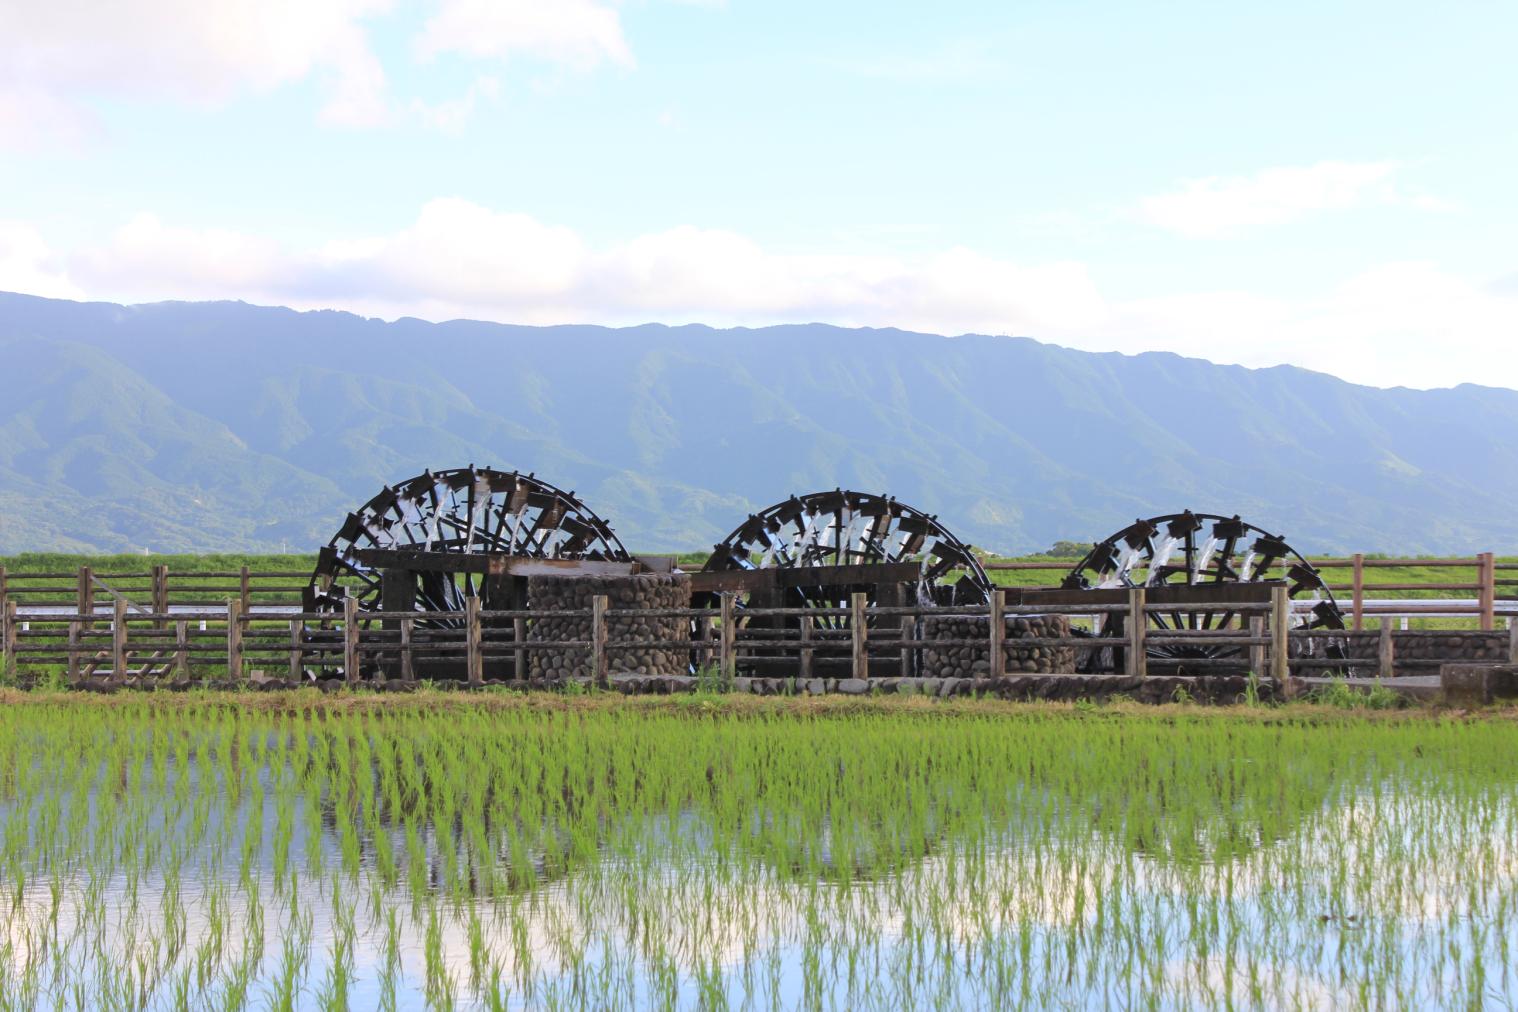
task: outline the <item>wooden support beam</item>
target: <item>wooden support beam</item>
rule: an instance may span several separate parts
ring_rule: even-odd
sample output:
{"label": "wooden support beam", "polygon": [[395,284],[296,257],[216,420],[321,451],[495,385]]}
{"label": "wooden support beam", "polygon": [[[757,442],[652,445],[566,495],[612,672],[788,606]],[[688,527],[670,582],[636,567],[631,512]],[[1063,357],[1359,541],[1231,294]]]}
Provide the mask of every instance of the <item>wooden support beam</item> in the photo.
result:
{"label": "wooden support beam", "polygon": [[1495,560],[1493,552],[1486,552],[1479,555],[1478,571],[1480,587],[1478,594],[1480,609],[1480,628],[1484,631],[1492,631],[1495,627],[1495,610],[1496,598],[1495,575]]}
{"label": "wooden support beam", "polygon": [[1355,553],[1352,558],[1352,630],[1358,632],[1363,630],[1364,606],[1364,553]]}
{"label": "wooden support beam", "polygon": [[1127,591],[1128,600],[1125,672],[1129,677],[1147,678],[1147,649],[1145,644],[1147,629],[1147,614],[1145,610],[1147,598],[1146,587],[1134,587]]}
{"label": "wooden support beam", "polygon": [[125,599],[117,597],[113,602],[112,639],[112,680],[119,681],[125,679],[127,672],[128,651],[127,642],[127,608]]}
{"label": "wooden support beam", "polygon": [[[151,608],[154,613],[162,615],[170,611],[168,565],[154,565],[152,572]],[[159,619],[154,621],[154,629],[161,630],[167,628],[167,620]]]}
{"label": "wooden support beam", "polygon": [[177,676],[182,680],[187,680],[190,676],[188,643],[189,637],[187,620],[175,620],[175,641],[176,645],[174,666]]}
{"label": "wooden support beam", "polygon": [[227,605],[227,666],[229,679],[240,681],[244,676],[242,610],[240,601],[232,598]]}
{"label": "wooden support beam", "polygon": [[344,597],[344,617],[343,621],[344,643],[344,674],[346,683],[350,686],[358,685],[360,677],[359,622],[357,617],[358,609],[358,600],[351,593]]}
{"label": "wooden support beam", "polygon": [[869,667],[866,616],[867,596],[864,592],[855,592],[850,596],[851,616],[851,674],[854,679],[869,679]]}
{"label": "wooden support beam", "polygon": [[304,679],[303,658],[304,619],[290,619],[289,628],[288,679],[293,684],[298,684]]}
{"label": "wooden support beam", "polygon": [[14,599],[7,597],[0,597],[0,674],[14,675],[17,655],[17,636],[18,632],[17,603]]}
{"label": "wooden support beam", "polygon": [[593,684],[602,689],[609,689],[609,665],[607,648],[608,634],[606,612],[609,607],[609,597],[605,595],[593,595],[592,600],[591,655],[591,669]]}
{"label": "wooden support beam", "polygon": [[240,568],[239,578],[239,598],[241,614],[245,616],[250,615],[251,605],[251,593],[250,568],[245,565]]}
{"label": "wooden support beam", "polygon": [[[86,565],[79,567],[78,575],[77,604],[78,614],[88,616],[93,616],[94,600],[94,581],[91,566]],[[83,628],[88,630],[93,628],[93,621],[85,621]]]}
{"label": "wooden support beam", "polygon": [[1271,606],[1272,639],[1271,676],[1283,687],[1289,677],[1289,633],[1291,622],[1291,605],[1288,588],[1281,583],[1272,587]]}
{"label": "wooden support beam", "polygon": [[1000,678],[1006,674],[1005,649],[1006,621],[1005,611],[1006,595],[1004,590],[997,589],[992,592],[989,604],[989,655],[988,675],[993,678]]}
{"label": "wooden support beam", "polygon": [[736,647],[737,625],[735,602],[735,595],[730,592],[723,592],[720,598],[720,631],[719,674],[722,681],[729,684],[736,675]]}
{"label": "wooden support beam", "polygon": [[[799,674],[802,679],[809,679],[813,677],[815,649],[809,646],[802,646],[800,653],[800,669]],[[814,617],[808,614],[801,616],[799,638],[804,643],[810,643],[813,639]]]}
{"label": "wooden support beam", "polygon": [[[1264,643],[1250,644],[1248,652],[1250,673],[1258,678],[1263,678],[1267,667],[1267,649]],[[1257,639],[1264,639],[1266,631],[1266,620],[1264,615],[1256,614],[1249,616],[1248,623],[1249,637]]]}
{"label": "wooden support beam", "polygon": [[400,619],[400,676],[403,681],[410,682],[415,681],[415,670],[412,649],[414,626],[415,619],[410,616]]}
{"label": "wooden support beam", "polygon": [[528,659],[526,649],[523,645],[527,638],[527,620],[521,617],[513,619],[513,638],[517,645],[514,652],[514,678],[519,681],[525,681],[528,676]]}
{"label": "wooden support beam", "polygon": [[477,595],[471,595],[465,599],[466,627],[466,663],[468,684],[472,688],[480,688],[483,684],[482,629],[480,618],[481,600]]}

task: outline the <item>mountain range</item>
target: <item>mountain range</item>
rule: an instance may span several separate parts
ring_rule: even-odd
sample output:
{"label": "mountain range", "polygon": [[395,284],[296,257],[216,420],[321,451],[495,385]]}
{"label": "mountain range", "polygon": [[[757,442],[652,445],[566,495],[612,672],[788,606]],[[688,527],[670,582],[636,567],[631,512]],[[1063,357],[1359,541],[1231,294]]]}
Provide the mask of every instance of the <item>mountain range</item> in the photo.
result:
{"label": "mountain range", "polygon": [[1087,353],[1014,337],[936,335],[811,324],[760,328],[519,326],[467,321],[375,320],[335,311],[299,312],[232,302],[125,305],[68,302],[0,292],[0,551],[295,551],[325,543],[349,512],[383,487],[424,470],[474,464],[533,472],[577,493],[637,551],[708,548],[753,511],[792,494],[840,486],[887,493],[936,515],[961,538],[997,552],[1033,552],[1060,538],[1090,543],[1140,517],[1188,509],[1241,515],[1309,552],[1443,553],[1518,550],[1518,391],[1472,385],[1425,391],[1363,387],[1295,367],[1251,369],[1165,354]]}

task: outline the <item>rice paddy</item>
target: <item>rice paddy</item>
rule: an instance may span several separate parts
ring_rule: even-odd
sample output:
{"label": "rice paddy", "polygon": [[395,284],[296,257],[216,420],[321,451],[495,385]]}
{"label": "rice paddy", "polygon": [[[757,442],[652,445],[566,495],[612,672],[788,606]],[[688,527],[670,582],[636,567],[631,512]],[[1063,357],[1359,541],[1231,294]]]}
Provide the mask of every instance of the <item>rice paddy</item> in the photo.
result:
{"label": "rice paddy", "polygon": [[925,703],[798,706],[694,699],[638,704],[576,700],[343,706],[304,696],[256,707],[228,699],[79,703],[15,698],[0,714],[0,1008],[916,1008],[1512,1005],[1518,998],[1518,723],[1411,715],[1364,717],[1302,706],[1256,713]]}

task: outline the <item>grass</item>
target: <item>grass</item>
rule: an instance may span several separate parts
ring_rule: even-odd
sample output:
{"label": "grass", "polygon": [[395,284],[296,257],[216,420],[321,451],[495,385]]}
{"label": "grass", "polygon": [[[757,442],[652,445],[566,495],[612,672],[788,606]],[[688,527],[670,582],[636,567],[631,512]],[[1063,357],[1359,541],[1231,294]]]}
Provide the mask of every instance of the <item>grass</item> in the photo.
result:
{"label": "grass", "polygon": [[1466,720],[1418,711],[1353,712],[1321,703],[1220,709],[875,698],[646,697],[418,694],[88,697],[0,692],[0,1001],[0,1008],[63,1004],[88,1007],[753,1007],[1396,1006],[1511,1004],[1518,995],[1510,954],[1518,939],[1518,714]]}

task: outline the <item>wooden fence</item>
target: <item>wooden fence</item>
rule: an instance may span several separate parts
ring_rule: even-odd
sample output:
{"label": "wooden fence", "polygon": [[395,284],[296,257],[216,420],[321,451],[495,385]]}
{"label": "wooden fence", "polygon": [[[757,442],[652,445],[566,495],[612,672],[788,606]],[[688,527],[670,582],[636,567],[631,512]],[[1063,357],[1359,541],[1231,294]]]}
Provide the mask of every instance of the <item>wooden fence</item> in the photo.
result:
{"label": "wooden fence", "polygon": [[[1367,601],[1398,600],[1397,615],[1436,614],[1442,616],[1470,616],[1482,631],[1495,629],[1497,602],[1518,600],[1518,562],[1499,561],[1488,551],[1469,558],[1435,559],[1399,559],[1367,558],[1363,553],[1341,558],[1311,559],[1309,563],[1322,572],[1325,582],[1344,608],[1350,629],[1363,630]],[[1367,571],[1410,568],[1475,569],[1475,580],[1366,582]],[[1071,570],[1071,561],[1047,561],[983,562],[987,572],[1050,572],[1053,583]],[[1419,605],[1417,598],[1386,598],[1384,594],[1452,593],[1468,600],[1457,604]]]}
{"label": "wooden fence", "polygon": [[[109,609],[116,598],[127,599],[129,611],[140,614],[238,600],[245,615],[258,606],[297,608],[311,574],[302,570],[250,570],[247,566],[215,572],[171,572],[167,565],[137,572],[100,572],[88,565],[69,572],[15,572],[0,564],[0,603],[13,598],[23,606],[72,605],[81,613]],[[1367,558],[1363,555],[1312,560],[1340,601],[1355,631],[1365,627],[1366,603],[1385,593],[1452,593],[1463,600],[1458,605],[1439,605],[1438,614],[1460,614],[1476,619],[1483,631],[1494,628],[1498,601],[1518,601],[1518,563],[1496,560],[1490,551],[1467,558]],[[1407,581],[1400,583],[1365,583],[1378,569],[1475,569],[1475,580]],[[1033,586],[1054,588],[1070,570],[1073,561],[984,561],[989,572],[1047,572],[1050,580]],[[1414,598],[1401,598],[1399,615],[1431,610]]]}
{"label": "wooden fence", "polygon": [[[1294,628],[1285,587],[1277,585],[1268,602],[1216,603],[1214,607],[1234,613],[1236,627],[1201,631],[1154,628],[1146,616],[1172,613],[1175,604],[1149,604],[1144,588],[1131,590],[1120,604],[1011,605],[1001,590],[983,607],[870,607],[862,593],[853,595],[847,608],[738,608],[734,594],[722,594],[719,609],[614,609],[604,596],[583,611],[485,611],[470,597],[463,613],[361,611],[351,597],[344,612],[296,614],[274,618],[250,615],[236,597],[216,610],[137,612],[118,597],[108,616],[94,611],[21,618],[13,596],[0,609],[0,647],[5,670],[61,669],[70,683],[91,679],[240,680],[256,668],[268,677],[300,681],[319,670],[340,671],[350,685],[370,680],[413,681],[424,667],[447,661],[472,687],[484,684],[487,670],[526,680],[533,650],[583,649],[592,681],[605,687],[620,670],[619,653],[652,648],[689,651],[698,663],[730,681],[743,658],[789,651],[796,658],[795,677],[812,678],[815,659],[824,654],[846,657],[850,677],[870,679],[872,659],[928,649],[985,648],[991,672],[1003,672],[1008,649],[1055,646],[1080,652],[1105,651],[1117,662],[1114,673],[1147,678],[1150,649],[1170,646],[1233,648],[1235,657],[1187,659],[1187,669],[1226,667],[1281,679],[1343,664],[1312,649],[1312,640],[1343,639],[1343,632]],[[1048,615],[1103,616],[1120,635],[1007,636],[1008,619]],[[678,619],[691,628],[690,637],[659,641],[611,636],[614,619]],[[985,639],[924,638],[922,619],[930,617],[985,617],[989,632]],[[525,633],[537,619],[584,618],[586,637],[537,642]],[[1379,673],[1393,674],[1392,629],[1382,627]],[[749,628],[750,619],[785,619],[791,628]]]}

